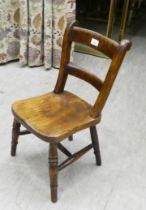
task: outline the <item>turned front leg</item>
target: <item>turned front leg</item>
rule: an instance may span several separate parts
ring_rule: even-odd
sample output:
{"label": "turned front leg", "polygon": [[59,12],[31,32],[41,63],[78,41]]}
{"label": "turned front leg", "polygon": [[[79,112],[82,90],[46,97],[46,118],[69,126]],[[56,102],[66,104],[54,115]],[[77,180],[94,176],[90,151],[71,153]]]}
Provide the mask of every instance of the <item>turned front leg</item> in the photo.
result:
{"label": "turned front leg", "polygon": [[56,202],[57,200],[57,191],[58,175],[58,157],[57,148],[57,144],[53,143],[50,143],[49,154],[49,166],[50,182],[51,194],[51,198],[52,202]]}
{"label": "turned front leg", "polygon": [[14,119],[12,131],[12,135],[11,150],[11,156],[15,156],[16,155],[16,151],[18,142],[18,138],[20,133],[20,123],[15,119]]}

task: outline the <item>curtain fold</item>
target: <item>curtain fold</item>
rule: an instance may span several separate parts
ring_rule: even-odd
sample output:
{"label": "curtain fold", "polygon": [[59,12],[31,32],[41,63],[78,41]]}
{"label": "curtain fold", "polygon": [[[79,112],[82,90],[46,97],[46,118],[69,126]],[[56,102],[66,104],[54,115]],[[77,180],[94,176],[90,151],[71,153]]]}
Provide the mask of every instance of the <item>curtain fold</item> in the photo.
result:
{"label": "curtain fold", "polygon": [[61,49],[64,31],[67,23],[75,19],[75,14],[76,0],[1,0],[0,3],[0,63],[6,63],[13,60],[19,59],[20,65],[37,66],[44,65],[46,69],[53,67],[51,66],[58,68],[60,64]]}

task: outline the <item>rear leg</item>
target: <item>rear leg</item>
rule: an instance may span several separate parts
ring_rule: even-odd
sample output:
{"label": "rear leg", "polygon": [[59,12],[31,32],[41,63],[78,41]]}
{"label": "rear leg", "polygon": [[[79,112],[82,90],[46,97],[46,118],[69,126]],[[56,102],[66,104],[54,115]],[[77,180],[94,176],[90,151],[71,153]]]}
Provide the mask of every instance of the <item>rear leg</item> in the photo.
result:
{"label": "rear leg", "polygon": [[20,126],[21,126],[19,122],[15,119],[14,119],[12,131],[12,135],[11,150],[11,156],[15,156],[16,155],[16,151],[18,142],[18,138],[20,133]]}
{"label": "rear leg", "polygon": [[96,126],[92,126],[91,128],[90,126],[90,131],[92,143],[93,147],[96,160],[96,165],[100,166],[102,164],[101,160],[100,149],[98,137],[97,133]]}

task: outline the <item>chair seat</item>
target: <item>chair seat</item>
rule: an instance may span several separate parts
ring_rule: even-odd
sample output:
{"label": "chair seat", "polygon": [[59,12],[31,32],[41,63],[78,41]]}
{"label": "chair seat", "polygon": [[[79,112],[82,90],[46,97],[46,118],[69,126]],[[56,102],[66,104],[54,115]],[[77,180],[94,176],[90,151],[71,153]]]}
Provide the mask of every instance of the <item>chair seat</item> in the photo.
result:
{"label": "chair seat", "polygon": [[96,118],[92,118],[90,115],[91,105],[90,105],[82,99],[75,95],[69,92],[65,91],[63,93],[57,94],[53,92],[48,93],[44,95],[28,99],[15,102],[12,107],[12,111],[16,118],[22,125],[28,129],[37,136],[44,140],[48,142],[58,142],[62,140],[72,134],[78,131],[93,125],[97,124],[100,120],[100,116]]}

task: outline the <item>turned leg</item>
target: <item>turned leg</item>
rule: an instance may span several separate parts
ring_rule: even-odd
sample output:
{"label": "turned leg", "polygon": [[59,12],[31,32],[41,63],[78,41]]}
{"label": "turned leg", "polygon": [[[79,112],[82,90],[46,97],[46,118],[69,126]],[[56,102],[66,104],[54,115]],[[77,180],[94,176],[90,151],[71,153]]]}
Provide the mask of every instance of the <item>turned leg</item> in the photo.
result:
{"label": "turned leg", "polygon": [[73,135],[72,135],[68,137],[69,141],[72,141],[73,139]]}
{"label": "turned leg", "polygon": [[16,155],[16,151],[17,147],[19,134],[20,130],[20,123],[15,120],[17,119],[14,119],[12,131],[12,135],[11,150],[11,156],[15,156]]}
{"label": "turned leg", "polygon": [[56,202],[57,200],[57,189],[58,173],[58,157],[57,148],[57,144],[53,143],[50,143],[49,154],[49,166],[50,182],[51,194],[51,198],[52,202]]}
{"label": "turned leg", "polygon": [[91,138],[93,146],[95,156],[96,160],[96,165],[99,165],[100,167],[101,163],[101,159],[100,150],[98,137],[97,133],[96,126],[91,126],[93,127],[90,127]]}

